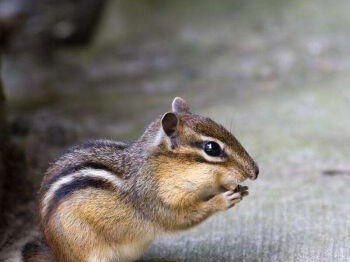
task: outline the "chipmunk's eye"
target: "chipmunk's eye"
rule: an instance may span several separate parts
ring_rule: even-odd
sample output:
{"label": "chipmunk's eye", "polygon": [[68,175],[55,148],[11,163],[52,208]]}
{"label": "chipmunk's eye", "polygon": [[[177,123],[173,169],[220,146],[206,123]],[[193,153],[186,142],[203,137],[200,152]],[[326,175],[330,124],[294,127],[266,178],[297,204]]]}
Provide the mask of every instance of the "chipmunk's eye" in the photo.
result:
{"label": "chipmunk's eye", "polygon": [[204,144],[204,150],[207,155],[215,157],[220,156],[222,152],[222,150],[219,144],[213,141],[209,141]]}

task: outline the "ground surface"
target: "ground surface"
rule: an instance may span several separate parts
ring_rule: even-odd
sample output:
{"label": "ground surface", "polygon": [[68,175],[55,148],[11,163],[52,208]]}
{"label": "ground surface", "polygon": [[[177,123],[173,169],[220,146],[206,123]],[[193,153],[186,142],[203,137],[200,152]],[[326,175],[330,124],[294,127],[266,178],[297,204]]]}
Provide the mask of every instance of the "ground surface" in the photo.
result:
{"label": "ground surface", "polygon": [[[146,123],[156,115],[169,110],[171,98],[178,95],[187,99],[196,113],[207,115],[230,128],[259,164],[261,170],[259,180],[248,182],[251,195],[230,211],[218,214],[192,230],[157,240],[144,258],[190,261],[350,261],[350,87],[350,2],[343,0],[332,4],[328,1],[270,1],[236,1],[213,6],[211,1],[195,1],[191,4],[178,4],[174,0],[162,5],[156,1],[143,1],[144,5],[132,7],[125,2],[115,1],[110,4],[93,47],[80,51],[62,51],[56,64],[49,67],[38,64],[28,66],[28,60],[10,57],[4,65],[11,118],[14,122],[15,142],[24,147],[28,178],[36,188],[47,165],[64,146],[86,138],[97,137],[132,139],[138,136]],[[8,228],[9,240],[4,246],[0,256],[5,261],[16,261],[19,248],[33,229],[33,201],[15,202],[17,207],[7,215],[12,221]]]}

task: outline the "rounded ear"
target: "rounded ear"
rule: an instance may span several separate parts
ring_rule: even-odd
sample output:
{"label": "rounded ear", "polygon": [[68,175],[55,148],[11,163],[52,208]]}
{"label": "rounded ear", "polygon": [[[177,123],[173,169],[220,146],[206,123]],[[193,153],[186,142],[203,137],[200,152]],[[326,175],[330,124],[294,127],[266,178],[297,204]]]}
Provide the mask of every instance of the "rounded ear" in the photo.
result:
{"label": "rounded ear", "polygon": [[180,97],[175,97],[172,103],[172,111],[176,113],[182,113],[189,112],[190,109],[188,105],[185,100]]}
{"label": "rounded ear", "polygon": [[175,113],[171,112],[169,112],[164,114],[161,120],[162,127],[166,135],[170,137],[171,136],[176,132],[178,123],[179,122],[178,118]]}

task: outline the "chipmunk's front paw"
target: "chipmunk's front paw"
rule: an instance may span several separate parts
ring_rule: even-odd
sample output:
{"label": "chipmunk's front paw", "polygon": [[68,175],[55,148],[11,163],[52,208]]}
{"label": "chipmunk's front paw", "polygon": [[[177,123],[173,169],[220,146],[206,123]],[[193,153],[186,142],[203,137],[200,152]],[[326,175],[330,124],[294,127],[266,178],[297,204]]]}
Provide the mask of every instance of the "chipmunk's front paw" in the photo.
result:
{"label": "chipmunk's front paw", "polygon": [[240,202],[243,198],[243,197],[248,195],[248,187],[244,186],[237,186],[237,188],[233,191],[226,191],[214,197],[215,198],[217,198],[218,208],[220,210],[226,210],[232,207],[236,204]]}

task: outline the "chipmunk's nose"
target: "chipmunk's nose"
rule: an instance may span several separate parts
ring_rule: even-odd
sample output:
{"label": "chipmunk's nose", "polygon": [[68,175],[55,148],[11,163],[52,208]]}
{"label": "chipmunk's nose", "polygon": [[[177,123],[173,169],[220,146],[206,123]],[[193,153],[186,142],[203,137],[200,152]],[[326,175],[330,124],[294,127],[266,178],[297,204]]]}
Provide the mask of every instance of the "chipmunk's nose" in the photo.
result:
{"label": "chipmunk's nose", "polygon": [[252,174],[250,177],[252,180],[258,179],[257,178],[259,174],[259,168],[257,164],[255,162],[253,167]]}

